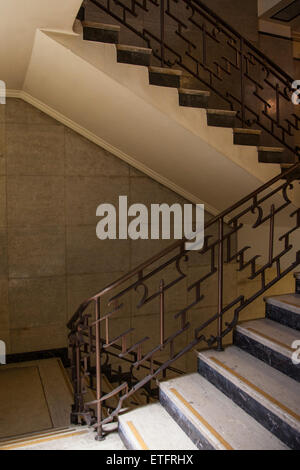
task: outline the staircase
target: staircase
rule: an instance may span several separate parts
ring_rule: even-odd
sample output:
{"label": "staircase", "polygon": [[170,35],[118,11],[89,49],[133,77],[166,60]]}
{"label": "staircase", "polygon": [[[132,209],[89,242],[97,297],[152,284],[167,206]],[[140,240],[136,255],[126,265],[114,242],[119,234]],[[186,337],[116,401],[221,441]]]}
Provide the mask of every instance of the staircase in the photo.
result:
{"label": "staircase", "polygon": [[239,324],[235,329],[233,345],[220,352],[212,350],[197,353],[198,359],[198,373],[185,376],[160,383],[160,403],[137,409],[119,417],[119,432],[128,449],[141,450],[183,449],[222,450],[269,450],[300,449],[300,364],[292,365],[293,342],[300,341],[300,296],[290,294],[283,296],[266,299],[267,318]]}
{"label": "staircase", "polygon": [[[165,39],[164,18],[172,13],[162,2],[150,4],[161,8],[160,36],[153,37],[160,46],[155,48],[120,44],[120,23],[151,46],[151,33],[145,30],[141,33],[127,22],[127,14],[137,17],[136,8],[147,9],[147,1],[142,4],[133,1],[131,9],[117,1],[124,14],[119,17],[102,1],[90,1],[114,20],[113,24],[86,20],[84,7],[78,14],[83,41],[115,44],[118,62],[148,68],[149,86],[178,89],[178,104],[184,108],[197,108],[205,111],[207,127],[217,133],[217,128],[232,129],[233,145],[256,148],[258,163],[280,165],[280,174],[205,224],[205,245],[198,254],[185,251],[185,240],[179,241],[134,269],[81,304],[68,324],[72,363],[72,374],[75,393],[71,418],[74,425],[82,420],[95,428],[97,441],[104,440],[106,425],[118,419],[120,436],[129,449],[300,449],[299,396],[299,366],[292,364],[292,343],[299,339],[299,289],[293,297],[267,298],[267,318],[243,323],[240,313],[300,264],[299,240],[300,210],[297,205],[290,214],[294,190],[300,178],[299,149],[294,144],[295,132],[299,131],[299,119],[290,104],[291,77],[287,75],[199,1],[183,1],[193,12],[206,17],[213,30],[201,26],[203,45],[208,37],[218,43],[217,38],[221,31],[228,39],[225,45],[234,50],[235,62],[224,56],[225,64],[215,63],[216,69],[212,69],[206,60],[197,59],[197,73],[188,67],[182,54],[175,51]],[[167,373],[173,363],[200,345],[207,350],[198,354],[198,373],[159,383],[159,402],[122,414],[125,402],[139,390]],[[110,319],[125,310],[128,297],[139,314],[145,306],[150,304],[159,312],[157,334],[153,341],[144,330],[135,337],[135,325],[131,324],[112,339],[110,333]],[[190,302],[176,312],[173,331],[165,332],[166,304],[181,281],[189,279],[185,269],[191,257],[206,256],[209,266],[207,272],[188,284]],[[138,373],[138,380],[132,383],[123,379],[113,391],[104,394],[101,372],[104,356],[117,346],[120,361],[130,359],[132,369]],[[247,271],[254,287],[252,293],[236,295],[224,291],[225,268],[232,263],[239,272]],[[268,238],[264,257],[256,251],[259,247],[241,246],[236,241],[246,223],[254,230],[264,227]],[[196,317],[195,311],[206,296],[207,283],[216,278],[215,292],[218,302],[217,312],[204,318]],[[223,96],[216,84],[225,74],[232,76],[233,70],[240,75],[240,94],[238,98],[230,88]],[[262,95],[265,89],[248,74],[252,66],[261,68],[268,75],[261,80],[275,93],[275,108]],[[259,112],[250,106],[245,88],[246,79],[255,84],[255,96],[262,105]],[[185,71],[204,84],[203,88],[189,88]],[[278,237],[275,223],[281,216],[285,217],[285,230]],[[85,400],[87,378],[95,395],[92,401]],[[233,333],[233,345],[224,350],[224,339]],[[189,47],[186,55],[190,58],[194,44],[183,36]],[[180,37],[184,28],[179,19],[175,18],[180,27],[176,31]],[[216,107],[216,96],[228,104]],[[115,400],[114,410],[106,405],[113,396]],[[198,71],[201,67],[208,76],[208,80]],[[177,60],[171,60],[169,54],[177,55]]]}

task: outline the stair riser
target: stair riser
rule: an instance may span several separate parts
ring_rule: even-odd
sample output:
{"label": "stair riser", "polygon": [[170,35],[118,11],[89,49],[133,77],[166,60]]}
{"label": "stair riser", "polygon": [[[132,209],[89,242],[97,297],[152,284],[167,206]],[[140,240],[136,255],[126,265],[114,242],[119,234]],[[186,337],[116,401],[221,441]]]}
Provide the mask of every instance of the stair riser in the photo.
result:
{"label": "stair riser", "polygon": [[136,65],[143,66],[150,66],[151,58],[151,54],[140,53],[138,52],[134,52],[122,50],[118,50],[117,53],[117,61],[120,63]]}
{"label": "stair riser", "polygon": [[189,420],[176,406],[164,392],[161,389],[159,392],[159,400],[162,405],[181,428],[187,435],[196,446],[200,450],[215,450],[214,448],[192,423]]}
{"label": "stair riser", "polygon": [[295,380],[300,382],[300,367],[293,364],[291,359],[281,354],[245,335],[238,331],[234,331],[234,344],[238,347],[243,350],[281,372]]}
{"label": "stair riser", "polygon": [[107,30],[96,28],[88,27],[84,27],[83,30],[83,39],[89,41],[98,42],[103,43],[118,44],[119,40],[119,31]]}
{"label": "stair riser", "polygon": [[160,86],[167,87],[176,88],[180,88],[180,76],[176,75],[169,75],[164,73],[160,74],[161,73],[155,73],[150,71],[149,74],[149,81],[150,85]]}
{"label": "stair riser", "polygon": [[233,128],[235,127],[235,117],[221,115],[215,114],[207,114],[207,122],[208,126],[216,127]]}
{"label": "stair riser", "polygon": [[275,321],[281,324],[289,327],[298,331],[300,331],[300,315],[295,313],[270,304],[266,304],[266,317],[271,320]]}
{"label": "stair riser", "polygon": [[189,94],[179,94],[179,102],[180,106],[187,107],[202,108],[208,108],[209,101],[209,97],[207,96],[200,96]]}
{"label": "stair riser", "polygon": [[245,411],[263,426],[271,432],[290,448],[296,450],[300,448],[300,433],[298,432],[276,415],[263,406],[263,404],[252,397],[218,372],[199,359],[198,360],[198,372],[208,380]]}
{"label": "stair riser", "polygon": [[258,152],[258,158],[260,163],[273,164],[294,163],[293,159],[294,158],[289,156],[284,153],[278,152],[269,152],[266,151],[262,152]]}
{"label": "stair riser", "polygon": [[234,143],[235,145],[252,146],[259,146],[260,142],[260,136],[255,134],[251,134],[235,133],[234,136]]}

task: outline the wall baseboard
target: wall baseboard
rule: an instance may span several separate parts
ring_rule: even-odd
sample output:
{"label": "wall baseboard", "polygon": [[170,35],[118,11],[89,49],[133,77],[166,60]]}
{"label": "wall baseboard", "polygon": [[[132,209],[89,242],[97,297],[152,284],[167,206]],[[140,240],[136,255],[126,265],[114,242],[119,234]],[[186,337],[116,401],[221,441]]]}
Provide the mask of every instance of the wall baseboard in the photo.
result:
{"label": "wall baseboard", "polygon": [[36,351],[24,353],[12,354],[7,355],[6,360],[7,364],[19,363],[33,361],[55,358],[60,358],[65,368],[70,367],[70,362],[68,356],[68,348],[62,348],[58,349],[46,350],[40,351]]}

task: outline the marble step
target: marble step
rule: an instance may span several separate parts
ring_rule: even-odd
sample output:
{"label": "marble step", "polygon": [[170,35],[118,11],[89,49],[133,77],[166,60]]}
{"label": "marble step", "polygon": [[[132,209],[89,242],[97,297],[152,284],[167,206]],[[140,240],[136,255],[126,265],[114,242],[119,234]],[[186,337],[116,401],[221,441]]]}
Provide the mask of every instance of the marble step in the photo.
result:
{"label": "marble step", "polygon": [[261,360],[297,381],[300,382],[300,364],[293,363],[293,356],[296,351],[296,344],[300,349],[300,332],[282,325],[269,319],[261,319],[247,322],[237,326],[234,333],[234,345],[240,348]]}
{"label": "marble step", "polygon": [[207,122],[208,126],[219,127],[231,128],[235,128],[236,116],[236,111],[221,110],[213,109],[208,109],[207,112]]}
{"label": "marble step", "polygon": [[252,146],[259,146],[260,141],[260,137],[262,133],[260,130],[256,130],[243,128],[235,128],[234,130],[233,128],[234,143],[235,145]]}
{"label": "marble step", "polygon": [[120,27],[116,25],[110,25],[99,23],[88,21],[82,21],[83,31],[83,39],[89,41],[99,42],[104,43],[118,44],[119,40]]}
{"label": "marble step", "polygon": [[118,44],[116,47],[117,49],[117,62],[121,63],[144,66],[150,66],[151,59],[152,53],[152,49]]}
{"label": "marble step", "polygon": [[198,372],[230,398],[238,405],[291,449],[300,449],[300,384],[294,380],[240,349],[235,346],[230,346],[223,353],[212,350],[198,353]]}
{"label": "marble step", "polygon": [[180,88],[181,79],[182,71],[174,69],[169,68],[155,67],[149,67],[149,81],[150,85],[161,86],[165,87]]}
{"label": "marble step", "polygon": [[180,106],[186,107],[203,108],[208,108],[209,100],[210,96],[210,92],[206,91],[196,90],[181,88],[178,90],[179,94],[179,102]]}
{"label": "marble step", "polygon": [[281,324],[296,330],[300,331],[300,294],[286,294],[284,295],[274,296],[265,298],[266,306],[266,317]]}
{"label": "marble step", "polygon": [[[281,164],[281,170],[283,175],[287,170],[293,166],[293,164]],[[293,171],[292,175],[295,180],[300,180],[300,166],[297,170]],[[287,179],[287,177],[283,176],[283,179]],[[287,176],[290,177],[290,176],[291,175]]]}
{"label": "marble step", "polygon": [[168,413],[159,403],[153,404],[138,408],[123,415],[119,415],[119,433],[121,438],[127,449],[132,450],[196,450],[197,448],[189,438]]}
{"label": "marble step", "polygon": [[258,146],[258,159],[260,163],[273,164],[295,163],[295,156],[291,155],[285,153],[285,149],[281,148],[273,147],[264,147],[260,146],[259,148]]}
{"label": "marble step", "polygon": [[288,448],[279,439],[269,432],[254,419],[203,377],[196,373],[179,377],[160,384],[160,401],[174,419],[198,447],[203,450],[279,450]]}

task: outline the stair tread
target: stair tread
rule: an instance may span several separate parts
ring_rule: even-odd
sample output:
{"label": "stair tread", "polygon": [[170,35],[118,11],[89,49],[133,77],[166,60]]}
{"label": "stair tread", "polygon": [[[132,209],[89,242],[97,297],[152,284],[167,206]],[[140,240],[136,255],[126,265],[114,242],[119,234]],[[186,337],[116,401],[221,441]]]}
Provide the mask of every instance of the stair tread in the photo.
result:
{"label": "stair tread", "polygon": [[130,448],[136,450],[148,449],[153,450],[196,450],[197,448],[189,438],[163,407],[160,403],[153,404],[138,408],[120,416],[119,421],[121,435],[125,436],[126,440],[130,444]]}
{"label": "stair tread", "polygon": [[238,128],[234,128],[233,131],[234,133],[247,134],[261,135],[262,133],[262,131],[254,129]]}
{"label": "stair tread", "polygon": [[278,438],[269,432],[231,400],[199,374],[195,373],[190,375],[169,380],[160,384],[161,391],[174,403],[176,407],[216,449],[256,450],[265,449],[288,449]]}
{"label": "stair tread", "polygon": [[160,67],[151,66],[150,65],[149,70],[151,73],[157,73],[169,75],[173,75],[182,76],[182,71],[180,70],[168,68],[164,68]]}
{"label": "stair tread", "polygon": [[293,163],[282,163],[281,166],[282,169],[285,170],[292,168],[297,162]]}
{"label": "stair tread", "polygon": [[198,357],[212,368],[222,374],[225,378],[233,383],[239,388],[258,401],[266,408],[281,418],[297,431],[300,431],[300,384],[286,375],[238,348],[234,346],[229,346],[224,352],[208,351],[198,353]]}
{"label": "stair tread", "polygon": [[265,302],[267,303],[283,309],[288,310],[296,314],[300,314],[300,295],[298,294],[283,294],[285,295],[280,295],[276,296],[268,297],[265,298]]}
{"label": "stair tread", "polygon": [[201,96],[210,96],[210,92],[209,91],[197,90],[191,89],[181,88],[178,90],[180,94],[198,95]]}
{"label": "stair tread", "polygon": [[82,26],[85,27],[94,28],[98,29],[116,31],[120,31],[120,26],[116,25],[112,25],[96,22],[88,21],[84,21],[83,23],[82,21]]}
{"label": "stair tread", "polygon": [[134,52],[138,52],[148,54],[152,54],[152,49],[148,48],[134,46],[121,44],[117,44],[116,46],[117,50],[127,51]]}
{"label": "stair tread", "polygon": [[295,350],[291,347],[294,341],[300,340],[300,332],[271,320],[267,319],[260,319],[243,323],[237,326],[236,330],[244,335],[245,335],[281,354],[291,359],[292,355]]}

